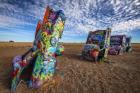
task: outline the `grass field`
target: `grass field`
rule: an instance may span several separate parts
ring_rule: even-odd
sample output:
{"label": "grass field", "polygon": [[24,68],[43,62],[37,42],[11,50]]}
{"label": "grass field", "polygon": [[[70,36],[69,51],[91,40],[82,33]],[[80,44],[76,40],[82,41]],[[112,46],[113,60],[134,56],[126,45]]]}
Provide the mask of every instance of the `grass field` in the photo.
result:
{"label": "grass field", "polygon": [[[121,55],[114,56],[110,56],[109,54],[108,58],[109,62],[99,63],[95,63],[85,60],[81,59],[81,58],[80,54],[83,47],[83,45],[81,44],[76,44],[72,43],[74,44],[64,44],[65,48],[65,52],[64,55],[57,58],[59,70],[57,72],[52,81],[49,82],[44,84],[41,88],[37,89],[31,89],[27,88],[27,85],[23,83],[20,84],[17,89],[17,93],[140,93],[140,44],[133,44],[133,51],[134,52]],[[10,93],[9,87],[10,85],[10,74],[12,66],[11,65],[12,60],[14,56],[25,53],[32,45],[32,43],[14,43],[10,42],[12,43],[0,43],[0,93]]]}

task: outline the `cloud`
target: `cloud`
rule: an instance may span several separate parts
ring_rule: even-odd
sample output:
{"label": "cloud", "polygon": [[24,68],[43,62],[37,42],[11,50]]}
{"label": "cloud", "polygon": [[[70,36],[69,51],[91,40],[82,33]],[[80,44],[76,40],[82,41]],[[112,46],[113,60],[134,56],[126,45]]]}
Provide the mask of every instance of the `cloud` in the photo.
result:
{"label": "cloud", "polygon": [[21,26],[26,25],[34,25],[36,24],[30,23],[19,19],[13,18],[15,17],[10,17],[2,15],[0,15],[0,27],[2,28],[15,27],[19,26],[23,25]]}
{"label": "cloud", "polygon": [[76,36],[77,35],[78,37],[82,36],[90,31],[93,31],[99,29],[106,29],[107,27],[111,27],[114,32],[123,33],[131,32],[132,30],[136,28],[140,28],[140,24],[139,20],[140,16],[140,1],[138,0],[40,0],[36,1],[32,0],[11,0],[13,1],[7,0],[1,0],[0,3],[0,28],[13,28],[15,27],[16,29],[25,26],[30,26],[35,27],[38,20],[43,18],[44,13],[47,6],[48,5],[52,7],[53,9],[58,10],[60,9],[63,10],[67,18],[65,27],[64,36],[68,36],[68,35],[72,36]]}
{"label": "cloud", "polygon": [[127,32],[131,31],[140,27],[140,19],[135,19],[137,20],[131,20],[122,22],[115,24],[113,24],[112,29],[114,31],[123,32]]}

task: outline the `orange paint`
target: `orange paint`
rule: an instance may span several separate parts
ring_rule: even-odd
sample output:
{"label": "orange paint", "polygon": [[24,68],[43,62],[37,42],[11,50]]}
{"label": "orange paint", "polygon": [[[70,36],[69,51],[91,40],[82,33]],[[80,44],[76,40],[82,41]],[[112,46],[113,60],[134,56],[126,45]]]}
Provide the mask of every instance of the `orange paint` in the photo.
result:
{"label": "orange paint", "polygon": [[90,53],[92,57],[97,57],[99,55],[99,51],[96,49],[93,50],[92,49]]}
{"label": "orange paint", "polygon": [[50,13],[50,10],[49,5],[46,9],[46,11],[44,16],[43,23],[47,23],[48,22],[48,18]]}
{"label": "orange paint", "polygon": [[41,22],[39,20],[36,28],[35,37],[35,39],[38,32],[41,27]]}

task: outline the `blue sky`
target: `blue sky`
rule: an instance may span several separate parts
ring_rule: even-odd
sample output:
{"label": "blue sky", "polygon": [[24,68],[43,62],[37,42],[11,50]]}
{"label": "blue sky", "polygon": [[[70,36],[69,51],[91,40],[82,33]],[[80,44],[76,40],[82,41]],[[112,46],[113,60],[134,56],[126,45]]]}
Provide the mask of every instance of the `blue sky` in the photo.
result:
{"label": "blue sky", "polygon": [[66,22],[63,35],[61,41],[66,42],[85,42],[86,40],[87,35],[89,31],[94,31],[98,29],[105,29],[109,26],[112,30],[112,35],[119,34],[125,34],[131,36],[132,36],[132,41],[138,43],[140,43],[140,1],[138,0],[0,0],[0,41],[7,41],[12,40],[20,42],[32,42],[34,39],[34,35],[36,27],[38,20],[42,19],[45,11],[45,9],[48,5],[54,9],[59,11],[59,9],[63,10],[65,14],[67,19]]}

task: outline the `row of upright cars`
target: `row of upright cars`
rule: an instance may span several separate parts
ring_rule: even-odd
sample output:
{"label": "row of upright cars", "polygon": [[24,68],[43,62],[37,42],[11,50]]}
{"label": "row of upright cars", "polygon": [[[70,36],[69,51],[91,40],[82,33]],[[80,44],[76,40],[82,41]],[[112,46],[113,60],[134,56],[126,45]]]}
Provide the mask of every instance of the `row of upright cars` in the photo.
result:
{"label": "row of upright cars", "polygon": [[133,51],[132,50],[131,41],[131,37],[126,35],[115,35],[111,36],[111,29],[109,28],[105,29],[107,30],[103,30],[91,31],[89,32],[86,43],[84,46],[83,50],[82,51],[82,57],[86,59],[92,60],[95,59],[101,61],[102,61],[106,58],[107,58],[108,53],[110,55],[122,55],[124,53]]}
{"label": "row of upright cars", "polygon": [[120,55],[126,52],[131,52],[132,50],[131,42],[131,38],[129,35],[129,37],[125,35],[113,35],[115,36],[111,36],[110,41],[110,43],[109,54],[114,55]]}

